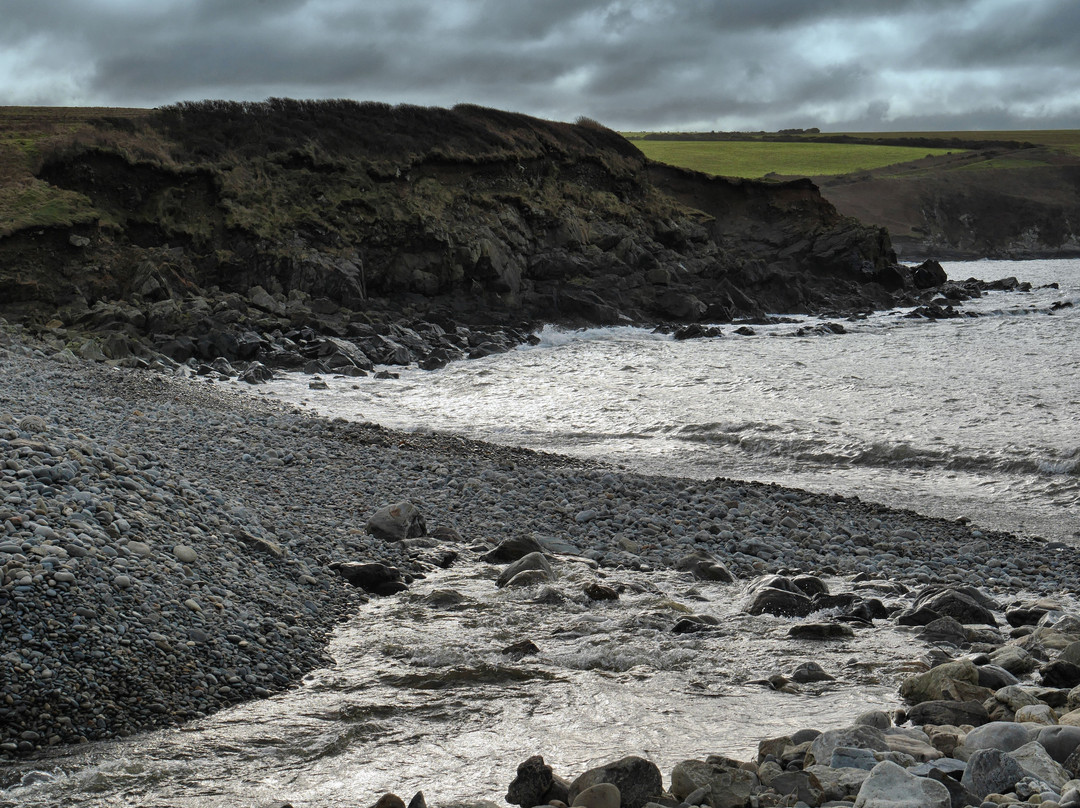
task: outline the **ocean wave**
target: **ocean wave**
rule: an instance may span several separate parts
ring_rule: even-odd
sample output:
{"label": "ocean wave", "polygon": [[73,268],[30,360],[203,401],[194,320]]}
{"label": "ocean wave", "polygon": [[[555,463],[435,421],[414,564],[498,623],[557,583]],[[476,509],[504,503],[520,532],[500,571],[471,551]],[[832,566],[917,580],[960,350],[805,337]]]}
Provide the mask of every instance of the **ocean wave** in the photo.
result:
{"label": "ocean wave", "polygon": [[518,350],[526,350],[559,347],[575,343],[609,341],[620,339],[670,341],[674,338],[669,334],[655,333],[648,329],[628,326],[614,326],[579,329],[570,329],[548,324],[534,334],[540,341],[534,345],[523,345]]}
{"label": "ocean wave", "polygon": [[1080,447],[1068,453],[1044,455],[1036,453],[1026,456],[964,451],[955,447],[940,449],[917,446],[906,442],[878,441],[863,445],[832,445],[812,437],[775,437],[766,433],[779,431],[774,424],[768,429],[749,433],[726,424],[698,424],[684,427],[671,437],[677,440],[736,448],[750,454],[789,458],[796,461],[831,466],[897,467],[1024,475],[1057,476],[1080,476]]}

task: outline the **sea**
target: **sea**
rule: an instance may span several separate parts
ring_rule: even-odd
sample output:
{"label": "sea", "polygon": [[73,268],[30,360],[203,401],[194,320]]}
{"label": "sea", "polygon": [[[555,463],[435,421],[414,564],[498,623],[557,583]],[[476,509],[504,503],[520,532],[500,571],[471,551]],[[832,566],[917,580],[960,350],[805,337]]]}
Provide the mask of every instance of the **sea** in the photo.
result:
{"label": "sea", "polygon": [[[374,599],[335,633],[329,650],[335,664],[310,673],[298,687],[168,730],[51,751],[42,759],[0,764],[0,806],[230,807],[290,804],[296,808],[356,808],[391,790],[408,801],[419,790],[433,806],[484,798],[499,804],[519,762],[538,753],[564,777],[631,753],[648,758],[668,777],[675,762],[716,753],[751,760],[759,740],[804,728],[841,726],[863,710],[898,707],[896,684],[917,652],[906,629],[883,624],[846,642],[816,646],[814,660],[836,677],[790,694],[761,685],[761,678],[806,660],[787,638],[788,619],[744,615],[729,585],[703,582],[693,588],[671,571],[654,570],[610,606],[584,604],[570,596],[595,574],[583,565],[566,563],[551,599],[538,604],[536,591],[496,589],[490,571],[466,563],[430,576],[396,597]],[[375,422],[401,430],[445,432],[589,458],[647,474],[756,480],[836,493],[1074,545],[1080,538],[1080,260],[946,263],[950,278],[1017,278],[1033,285],[1028,292],[994,292],[964,305],[962,318],[927,321],[900,309],[853,320],[800,319],[715,338],[683,341],[641,329],[541,330],[538,344],[431,372],[396,367],[397,379],[326,377],[327,390],[310,389],[311,377],[295,373],[252,391],[323,415]],[[723,629],[709,634],[672,634],[670,625],[689,608],[707,608]],[[536,656],[509,663],[499,650],[523,636],[557,638]]]}
{"label": "sea", "polygon": [[708,479],[718,477],[770,482],[813,491],[844,494],[936,516],[969,519],[982,527],[1080,544],[1080,259],[944,263],[950,280],[1015,278],[1032,285],[1030,292],[990,292],[961,306],[959,319],[909,318],[910,309],[896,309],[857,319],[796,318],[799,322],[753,327],[751,337],[724,326],[721,338],[685,340],[639,328],[600,328],[570,331],[549,327],[538,332],[539,344],[429,372],[415,368],[392,368],[398,379],[326,378],[327,390],[311,390],[309,375],[291,373],[261,388],[262,393],[323,415],[377,423],[400,430],[455,433],[478,439],[607,461],[632,471]]}

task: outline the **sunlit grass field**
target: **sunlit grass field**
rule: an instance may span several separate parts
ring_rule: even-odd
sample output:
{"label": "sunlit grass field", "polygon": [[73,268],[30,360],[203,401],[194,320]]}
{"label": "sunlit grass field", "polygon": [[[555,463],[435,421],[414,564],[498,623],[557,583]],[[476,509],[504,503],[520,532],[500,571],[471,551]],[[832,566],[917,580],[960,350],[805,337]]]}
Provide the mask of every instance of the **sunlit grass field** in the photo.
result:
{"label": "sunlit grass field", "polygon": [[633,140],[634,144],[650,159],[714,175],[748,178],[760,178],[770,174],[789,176],[815,176],[847,174],[949,153],[950,149],[849,144],[749,141],[683,141]]}

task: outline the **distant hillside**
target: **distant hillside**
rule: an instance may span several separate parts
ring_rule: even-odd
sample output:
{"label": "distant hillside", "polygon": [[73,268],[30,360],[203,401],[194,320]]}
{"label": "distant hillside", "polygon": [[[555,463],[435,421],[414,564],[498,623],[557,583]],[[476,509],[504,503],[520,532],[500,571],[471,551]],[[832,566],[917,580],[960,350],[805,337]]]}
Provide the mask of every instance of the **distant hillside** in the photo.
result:
{"label": "distant hillside", "polygon": [[[823,133],[631,133],[634,142],[655,159],[720,175],[763,176],[778,179],[809,176],[840,212],[886,228],[902,258],[937,257],[941,258],[1032,257],[1080,254],[1080,131],[1027,131],[1023,132]],[[907,148],[901,153],[890,153],[887,148]]]}

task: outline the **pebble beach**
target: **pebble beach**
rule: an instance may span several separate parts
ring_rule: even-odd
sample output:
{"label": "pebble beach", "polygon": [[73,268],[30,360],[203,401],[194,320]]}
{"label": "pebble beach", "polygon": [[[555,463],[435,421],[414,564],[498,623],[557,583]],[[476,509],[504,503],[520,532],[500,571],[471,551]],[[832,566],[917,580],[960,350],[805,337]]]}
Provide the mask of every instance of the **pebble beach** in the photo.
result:
{"label": "pebble beach", "polygon": [[[434,434],[396,433],[376,425],[327,420],[261,399],[232,383],[57,358],[13,326],[0,330],[0,758],[39,756],[50,747],[125,736],[147,729],[177,725],[289,687],[324,663],[329,634],[370,596],[345,582],[342,571],[357,563],[392,566],[404,587],[456,556],[472,559],[511,539],[537,545],[549,555],[629,574],[676,568],[714,580],[763,581],[762,589],[785,591],[783,582],[814,575],[890,583],[897,596],[923,588],[978,587],[998,613],[1072,591],[1080,569],[1080,552],[1065,544],[1007,534],[848,498],[723,479],[704,481],[633,474],[590,462]],[[749,783],[743,802],[722,802],[715,770],[739,769],[739,762],[715,760],[664,787],[675,804],[760,805],[850,804],[863,780],[827,790],[774,790],[783,801],[761,801]],[[833,748],[860,748],[858,733],[815,751],[818,764],[860,769],[886,779],[913,776],[895,743],[847,766],[836,762]],[[369,518],[388,504],[410,502],[426,518],[422,541],[391,541],[368,532]],[[765,746],[753,769],[756,785],[784,772],[800,771],[814,737]],[[541,760],[518,772],[521,805],[570,799],[571,792],[548,794],[556,781]],[[957,641],[950,663],[967,653],[991,655],[1011,640],[1007,625],[995,638],[970,632]],[[1019,802],[1073,804],[1069,777],[1046,789],[1037,784]],[[884,714],[863,718],[867,733],[897,730]],[[1014,642],[1050,626],[1018,622]],[[550,573],[536,566],[519,573],[525,586]],[[1051,698],[1054,725],[1074,699]],[[1036,621],[1062,614],[1050,606],[1028,610]],[[1060,642],[1040,652],[1048,663],[1070,643]],[[978,676],[965,668],[953,678],[984,687]],[[988,717],[1014,725],[1016,708]],[[854,704],[838,725],[851,724],[862,711]],[[965,730],[959,730],[945,755],[962,747]],[[907,804],[940,804],[937,792]],[[979,701],[935,694],[924,701]],[[611,781],[595,774],[579,791]],[[803,757],[784,753],[803,744]]]}

